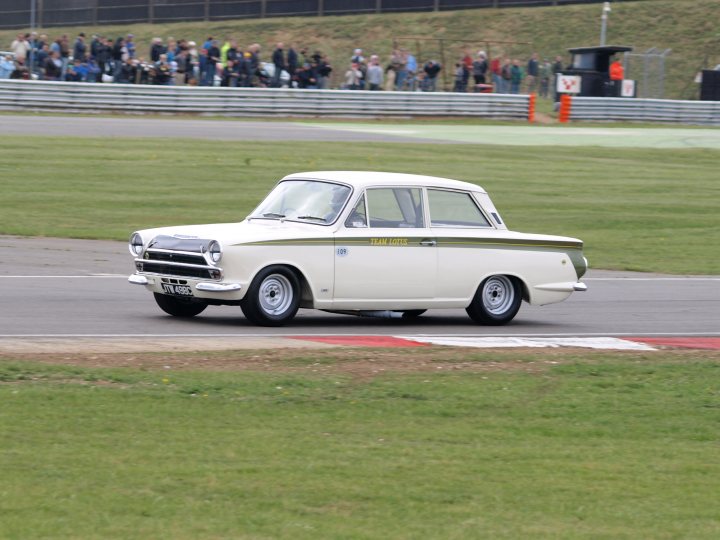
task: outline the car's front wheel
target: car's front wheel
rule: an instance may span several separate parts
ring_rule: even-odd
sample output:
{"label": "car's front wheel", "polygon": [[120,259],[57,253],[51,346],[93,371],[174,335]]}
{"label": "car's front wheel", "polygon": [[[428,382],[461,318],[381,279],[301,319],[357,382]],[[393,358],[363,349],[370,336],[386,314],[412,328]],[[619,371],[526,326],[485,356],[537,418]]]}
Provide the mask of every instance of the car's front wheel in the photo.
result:
{"label": "car's front wheel", "polygon": [[516,277],[501,275],[495,275],[487,278],[480,285],[470,305],[466,309],[467,313],[475,322],[488,325],[502,325],[511,321],[519,310],[522,300],[522,285]]}
{"label": "car's front wheel", "polygon": [[246,318],[252,323],[263,326],[282,326],[291,320],[298,311],[300,300],[300,283],[295,273],[287,267],[281,266],[271,266],[260,271],[252,281],[244,298],[241,303],[241,308]]}
{"label": "car's front wheel", "polygon": [[186,299],[158,293],[154,293],[154,297],[157,304],[163,311],[173,316],[187,318],[196,316],[206,309],[207,304],[201,301]]}

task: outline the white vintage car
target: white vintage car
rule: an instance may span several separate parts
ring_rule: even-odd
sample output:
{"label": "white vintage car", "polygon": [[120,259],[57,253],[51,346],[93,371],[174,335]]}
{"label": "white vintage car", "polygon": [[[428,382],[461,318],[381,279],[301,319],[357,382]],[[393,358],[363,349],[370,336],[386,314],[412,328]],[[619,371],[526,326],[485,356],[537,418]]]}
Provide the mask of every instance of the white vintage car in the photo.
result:
{"label": "white vintage car", "polygon": [[161,310],[176,317],[193,317],[210,305],[239,305],[248,320],[258,325],[279,326],[291,321],[300,307],[361,315],[411,318],[431,308],[465,308],[469,316],[478,323],[494,325],[509,323],[517,313],[522,300],[539,305],[563,301],[574,291],[586,291],[586,285],[578,281],[588,269],[580,239],[510,232],[485,191],[477,185],[449,179],[406,174],[351,171],[294,173],[282,179],[264,200],[244,221],[237,223],[169,227],[133,232],[129,246],[137,270],[128,280],[150,290]]}

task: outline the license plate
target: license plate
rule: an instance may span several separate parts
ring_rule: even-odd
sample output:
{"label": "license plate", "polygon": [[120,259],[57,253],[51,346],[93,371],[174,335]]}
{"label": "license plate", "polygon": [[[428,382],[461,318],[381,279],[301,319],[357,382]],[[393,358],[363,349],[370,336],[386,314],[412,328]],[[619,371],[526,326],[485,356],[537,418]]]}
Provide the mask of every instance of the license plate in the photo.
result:
{"label": "license plate", "polygon": [[165,293],[176,296],[192,297],[193,295],[191,287],[187,285],[181,285],[162,283],[162,287]]}

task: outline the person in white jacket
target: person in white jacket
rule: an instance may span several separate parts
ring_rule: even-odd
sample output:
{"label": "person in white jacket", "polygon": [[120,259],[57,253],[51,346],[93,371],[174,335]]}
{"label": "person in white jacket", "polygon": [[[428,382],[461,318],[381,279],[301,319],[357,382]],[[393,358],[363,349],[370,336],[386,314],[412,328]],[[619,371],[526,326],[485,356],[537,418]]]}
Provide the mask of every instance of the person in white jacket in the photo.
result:
{"label": "person in white jacket", "polygon": [[11,44],[11,49],[15,56],[16,61],[24,64],[30,49],[30,43],[25,39],[25,34],[19,33],[16,38]]}

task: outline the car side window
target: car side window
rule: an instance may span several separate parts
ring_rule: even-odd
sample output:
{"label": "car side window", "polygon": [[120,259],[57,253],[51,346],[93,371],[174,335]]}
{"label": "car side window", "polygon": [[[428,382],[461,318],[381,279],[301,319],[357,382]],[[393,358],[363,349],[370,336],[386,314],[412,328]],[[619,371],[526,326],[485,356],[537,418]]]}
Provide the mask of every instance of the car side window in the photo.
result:
{"label": "car side window", "polygon": [[469,193],[458,192],[442,190],[428,189],[428,198],[430,210],[431,227],[454,227],[458,228],[469,227],[490,227],[490,224],[474,201]]}
{"label": "car side window", "polygon": [[370,228],[424,228],[422,192],[421,188],[403,188],[373,188],[367,190],[367,202]]}
{"label": "car side window", "polygon": [[365,197],[363,195],[358,202],[353,210],[348,217],[345,223],[345,228],[363,228],[367,227],[367,217],[365,201]]}

